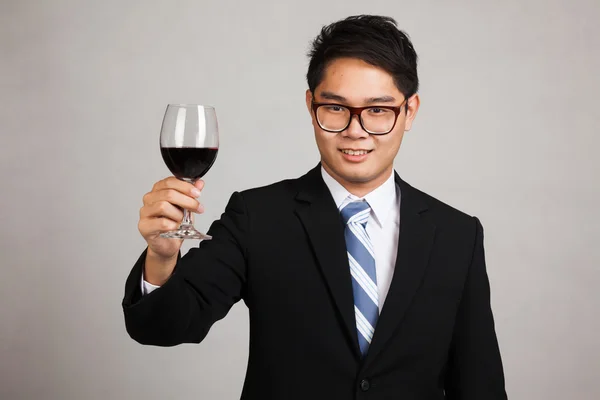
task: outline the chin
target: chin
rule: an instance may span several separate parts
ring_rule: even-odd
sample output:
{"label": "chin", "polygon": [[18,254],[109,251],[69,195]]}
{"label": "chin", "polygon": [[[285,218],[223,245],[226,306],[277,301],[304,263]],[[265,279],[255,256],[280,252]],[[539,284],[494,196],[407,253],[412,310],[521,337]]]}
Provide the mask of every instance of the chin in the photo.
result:
{"label": "chin", "polygon": [[365,169],[363,166],[357,165],[350,168],[344,167],[334,170],[337,175],[344,180],[351,183],[357,183],[357,184],[370,182],[377,176],[372,171]]}
{"label": "chin", "polygon": [[355,175],[350,175],[346,177],[344,177],[344,179],[352,183],[358,184],[367,183],[371,181],[375,178],[372,174],[353,174]]}

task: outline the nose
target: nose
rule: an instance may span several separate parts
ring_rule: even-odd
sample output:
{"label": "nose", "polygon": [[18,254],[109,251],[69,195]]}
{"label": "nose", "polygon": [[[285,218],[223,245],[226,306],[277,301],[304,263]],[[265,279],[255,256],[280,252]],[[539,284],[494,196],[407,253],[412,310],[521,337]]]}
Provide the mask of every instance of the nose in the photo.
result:
{"label": "nose", "polygon": [[349,126],[342,132],[343,136],[354,139],[364,138],[370,136],[362,127],[360,123],[359,116],[354,114],[351,118]]}

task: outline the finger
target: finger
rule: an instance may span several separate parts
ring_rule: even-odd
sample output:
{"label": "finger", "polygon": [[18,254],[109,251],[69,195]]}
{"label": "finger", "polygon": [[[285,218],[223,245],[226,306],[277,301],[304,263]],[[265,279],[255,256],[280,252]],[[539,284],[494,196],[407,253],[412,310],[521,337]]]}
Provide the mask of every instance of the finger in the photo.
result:
{"label": "finger", "polygon": [[200,194],[199,189],[190,183],[181,180],[172,176],[156,182],[152,190],[154,192],[171,189],[178,191],[182,193],[190,196],[196,199]]}
{"label": "finger", "polygon": [[200,204],[197,200],[193,198],[188,195],[183,194],[173,189],[167,189],[156,192],[152,199],[154,200],[151,204],[156,203],[160,201],[166,201],[178,207],[185,208],[191,211],[197,211]]}
{"label": "finger", "polygon": [[168,218],[172,220],[177,222],[181,222],[183,218],[183,213],[181,209],[166,201],[160,201],[144,207],[140,210],[140,218],[162,218],[160,217]]}
{"label": "finger", "polygon": [[159,234],[160,233],[175,230],[179,227],[179,223],[167,218],[147,218],[139,221],[138,228],[142,236],[146,237]]}
{"label": "finger", "polygon": [[194,188],[195,186],[198,190],[202,191],[204,187],[205,183],[203,180],[199,179],[194,184]]}
{"label": "finger", "polygon": [[178,207],[184,208],[194,212],[198,211],[200,204],[196,199],[177,191],[173,189],[166,189],[156,192],[152,192],[150,196],[148,196],[146,206],[150,206],[161,201],[165,201],[169,203]]}

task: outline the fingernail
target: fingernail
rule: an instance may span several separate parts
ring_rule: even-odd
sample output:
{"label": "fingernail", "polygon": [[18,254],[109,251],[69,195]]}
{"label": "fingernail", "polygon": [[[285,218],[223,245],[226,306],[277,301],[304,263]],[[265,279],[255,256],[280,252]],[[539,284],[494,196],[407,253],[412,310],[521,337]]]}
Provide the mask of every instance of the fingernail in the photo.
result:
{"label": "fingernail", "polygon": [[193,188],[191,191],[192,196],[196,198],[199,197],[201,192],[197,188]]}
{"label": "fingernail", "polygon": [[197,209],[197,212],[201,213],[204,212],[204,208],[202,204],[200,204]]}

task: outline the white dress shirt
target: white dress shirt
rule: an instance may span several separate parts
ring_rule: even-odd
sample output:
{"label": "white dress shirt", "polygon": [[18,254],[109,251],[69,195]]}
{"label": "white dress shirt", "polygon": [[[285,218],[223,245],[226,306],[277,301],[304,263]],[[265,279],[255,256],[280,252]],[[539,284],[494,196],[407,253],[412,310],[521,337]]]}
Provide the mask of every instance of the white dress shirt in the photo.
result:
{"label": "white dress shirt", "polygon": [[351,194],[338,182],[321,167],[323,179],[330,191],[337,207],[340,209],[348,202],[365,199],[371,207],[370,217],[367,222],[366,229],[368,235],[374,248],[376,269],[376,277],[379,296],[379,307],[381,311],[391,283],[395,267],[399,235],[400,213],[400,194],[395,182],[393,172],[388,179],[380,186],[366,195],[360,198]]}
{"label": "white dress shirt", "polygon": [[[399,234],[400,214],[400,194],[395,182],[393,173],[382,185],[361,198],[355,196],[350,193],[338,182],[321,167],[322,177],[332,196],[338,209],[347,202],[365,199],[371,207],[370,217],[367,223],[366,230],[374,247],[375,255],[377,285],[379,293],[379,307],[381,311],[392,280],[396,259]],[[143,296],[160,287],[144,281],[144,276],[142,271],[141,287]]]}

